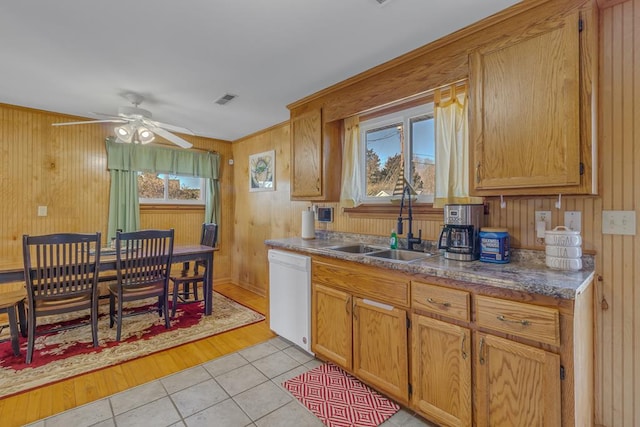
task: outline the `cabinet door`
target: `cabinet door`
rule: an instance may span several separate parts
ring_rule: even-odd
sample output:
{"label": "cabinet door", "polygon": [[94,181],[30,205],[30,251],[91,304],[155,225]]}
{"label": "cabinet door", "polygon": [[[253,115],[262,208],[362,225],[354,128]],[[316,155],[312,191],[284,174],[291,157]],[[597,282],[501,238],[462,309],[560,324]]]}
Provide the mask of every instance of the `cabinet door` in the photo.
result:
{"label": "cabinet door", "polygon": [[539,426],[552,427],[561,425],[560,359],[559,355],[484,333],[477,333],[477,351],[474,357],[476,361],[476,413],[478,426]]}
{"label": "cabinet door", "polygon": [[471,394],[471,337],[469,329],[423,316],[412,314],[412,405],[425,416],[444,426],[472,426]]}
{"label": "cabinet door", "polygon": [[322,115],[320,109],[315,109],[291,119],[292,140],[291,159],[291,198],[321,197],[322,193],[323,154],[322,145]]}
{"label": "cabinet door", "polygon": [[408,359],[407,336],[407,311],[366,299],[356,298],[353,315],[354,321],[354,353],[353,370],[356,375],[378,389],[403,402],[408,402]]}
{"label": "cabinet door", "polygon": [[[504,42],[477,50],[470,55],[470,83],[472,90],[470,125],[471,188],[479,195],[498,195],[501,189],[516,189],[579,186],[581,165],[580,150],[580,70],[579,17],[576,12],[558,23],[547,25],[543,31],[533,36],[529,34],[519,36],[515,42]],[[514,193],[504,192],[504,194],[527,194],[527,189]]]}
{"label": "cabinet door", "polygon": [[344,292],[314,283],[312,299],[312,348],[314,353],[327,359],[346,370],[350,370],[352,366],[352,296]]}

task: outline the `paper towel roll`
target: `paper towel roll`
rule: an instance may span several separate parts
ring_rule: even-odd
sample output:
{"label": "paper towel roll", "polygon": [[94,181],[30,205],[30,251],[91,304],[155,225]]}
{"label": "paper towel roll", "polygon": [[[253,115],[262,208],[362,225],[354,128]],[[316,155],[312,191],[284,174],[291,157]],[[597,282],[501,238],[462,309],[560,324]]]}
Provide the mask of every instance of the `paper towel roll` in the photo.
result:
{"label": "paper towel roll", "polygon": [[302,211],[302,239],[315,239],[315,223],[314,212],[309,210],[305,210],[307,211]]}

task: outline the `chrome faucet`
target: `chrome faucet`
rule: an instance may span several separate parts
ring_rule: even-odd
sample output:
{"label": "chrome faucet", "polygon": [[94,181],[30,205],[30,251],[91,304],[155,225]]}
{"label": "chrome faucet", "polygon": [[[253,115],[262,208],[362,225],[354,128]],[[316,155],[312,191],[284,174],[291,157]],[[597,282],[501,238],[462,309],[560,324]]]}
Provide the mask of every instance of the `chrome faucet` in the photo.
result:
{"label": "chrome faucet", "polygon": [[422,242],[421,237],[421,229],[419,230],[419,234],[417,238],[413,236],[412,229],[412,220],[413,222],[412,209],[411,194],[409,185],[405,185],[403,189],[400,206],[400,210],[399,215],[397,222],[397,234],[399,235],[403,234],[403,224],[404,218],[402,217],[404,205],[405,195],[406,193],[408,196],[408,215],[406,219],[408,222],[407,245],[408,250],[414,251],[413,244],[419,244]]}

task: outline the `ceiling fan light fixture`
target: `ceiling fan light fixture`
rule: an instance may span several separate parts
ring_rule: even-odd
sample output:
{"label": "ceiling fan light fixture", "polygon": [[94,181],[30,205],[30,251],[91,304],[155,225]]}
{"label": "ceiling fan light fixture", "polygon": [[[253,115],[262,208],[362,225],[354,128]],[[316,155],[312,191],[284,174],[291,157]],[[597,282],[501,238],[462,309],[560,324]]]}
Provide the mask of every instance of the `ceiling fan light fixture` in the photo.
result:
{"label": "ceiling fan light fixture", "polygon": [[151,142],[155,139],[155,134],[145,127],[141,127],[137,129],[138,139],[138,141],[142,144],[147,144]]}
{"label": "ceiling fan light fixture", "polygon": [[118,139],[124,142],[129,143],[132,141],[133,134],[133,130],[130,124],[125,124],[127,125],[119,126],[114,129]]}

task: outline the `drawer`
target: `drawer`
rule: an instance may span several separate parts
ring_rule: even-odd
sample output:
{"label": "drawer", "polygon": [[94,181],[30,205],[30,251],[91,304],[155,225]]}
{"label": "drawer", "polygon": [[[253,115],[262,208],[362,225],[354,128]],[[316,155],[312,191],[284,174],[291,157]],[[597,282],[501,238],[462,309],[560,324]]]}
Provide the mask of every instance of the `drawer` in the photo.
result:
{"label": "drawer", "polygon": [[543,343],[559,346],[560,342],[559,313],[557,309],[483,296],[476,296],[476,309],[477,323],[480,327],[492,329]]}
{"label": "drawer", "polygon": [[465,321],[470,321],[470,296],[469,292],[444,287],[415,281],[411,281],[411,307]]}
{"label": "drawer", "polygon": [[312,264],[312,283],[318,283],[341,289],[359,296],[368,297],[380,302],[397,306],[409,307],[409,280],[396,272],[390,272],[380,269],[351,267],[330,263],[315,261]]}

